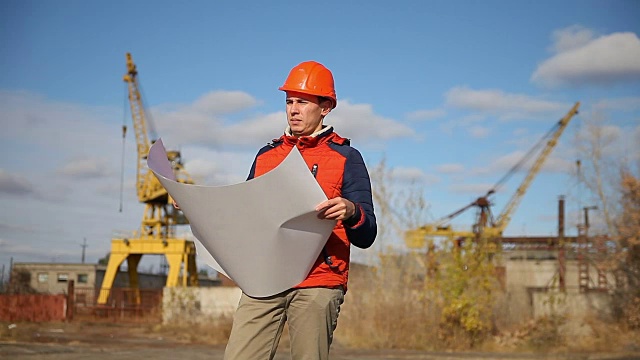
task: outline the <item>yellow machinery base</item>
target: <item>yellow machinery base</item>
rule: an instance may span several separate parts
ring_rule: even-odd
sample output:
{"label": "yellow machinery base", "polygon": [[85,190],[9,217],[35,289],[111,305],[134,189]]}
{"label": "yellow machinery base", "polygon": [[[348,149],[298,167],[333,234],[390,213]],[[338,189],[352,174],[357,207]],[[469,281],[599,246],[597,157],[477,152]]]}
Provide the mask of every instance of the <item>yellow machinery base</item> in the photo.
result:
{"label": "yellow machinery base", "polygon": [[[188,286],[197,286],[198,281],[195,257],[196,253],[195,245],[192,241],[184,239],[168,239],[161,241],[154,239],[112,239],[110,255],[106,272],[102,284],[97,303],[101,305],[106,304],[120,265],[127,259],[130,287],[137,290],[139,286],[137,267],[143,254],[165,255],[169,266],[169,270],[165,287]],[[135,299],[139,303],[139,295]]]}

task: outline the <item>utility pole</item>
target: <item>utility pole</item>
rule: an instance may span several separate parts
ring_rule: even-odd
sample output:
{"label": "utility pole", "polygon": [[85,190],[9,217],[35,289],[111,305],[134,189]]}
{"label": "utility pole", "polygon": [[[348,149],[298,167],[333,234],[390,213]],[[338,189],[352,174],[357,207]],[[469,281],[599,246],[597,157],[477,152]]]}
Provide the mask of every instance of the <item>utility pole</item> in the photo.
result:
{"label": "utility pole", "polygon": [[560,195],[558,205],[558,245],[559,279],[559,285],[560,291],[565,292],[566,290],[566,265],[565,242],[565,197]]}
{"label": "utility pole", "polygon": [[82,246],[81,244],[82,250],[82,258],[81,263],[84,264],[85,262],[85,250],[88,245],[86,243],[86,239],[85,237]]}
{"label": "utility pole", "polygon": [[584,220],[585,232],[585,236],[589,237],[588,236],[588,232],[590,227],[589,216],[589,210],[596,210],[599,208],[596,206],[589,206],[583,208],[584,212]]}
{"label": "utility pole", "polygon": [[10,260],[9,270],[8,275],[9,291],[11,291],[11,286],[13,279],[13,257],[11,257]]}

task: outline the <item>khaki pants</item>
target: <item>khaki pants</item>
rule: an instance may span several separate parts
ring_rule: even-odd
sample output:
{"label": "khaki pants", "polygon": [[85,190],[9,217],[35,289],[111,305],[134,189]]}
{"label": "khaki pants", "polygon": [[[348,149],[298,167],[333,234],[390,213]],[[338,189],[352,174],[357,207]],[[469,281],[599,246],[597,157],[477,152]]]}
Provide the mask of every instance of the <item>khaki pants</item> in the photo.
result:
{"label": "khaki pants", "polygon": [[292,360],[324,360],[328,359],[329,350],[337,323],[340,307],[344,299],[343,289],[313,288],[291,289],[280,294],[264,298],[252,298],[243,293],[234,317],[233,326],[224,356],[224,360],[269,360],[274,358],[285,322],[288,322],[291,347]]}

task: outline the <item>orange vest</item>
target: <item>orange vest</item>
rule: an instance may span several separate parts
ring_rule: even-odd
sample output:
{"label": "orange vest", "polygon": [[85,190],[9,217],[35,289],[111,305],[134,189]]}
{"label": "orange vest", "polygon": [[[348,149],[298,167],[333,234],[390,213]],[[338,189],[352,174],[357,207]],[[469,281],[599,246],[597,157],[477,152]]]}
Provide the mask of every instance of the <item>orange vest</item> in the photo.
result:
{"label": "orange vest", "polygon": [[[341,137],[332,131],[329,135],[312,137],[307,136],[298,138],[287,136],[283,136],[262,149],[256,157],[252,171],[253,177],[257,177],[271,170],[279,165],[289,153],[293,146],[297,146],[310,171],[313,171],[318,182],[328,199],[337,197],[342,195],[342,182],[344,173],[346,158],[340,153],[331,148],[330,144],[341,145],[348,143],[347,139]],[[346,292],[348,276],[350,253],[350,243],[347,237],[342,221],[338,221],[322,252],[314,264],[307,278],[294,288],[322,287],[335,288],[342,286]]]}

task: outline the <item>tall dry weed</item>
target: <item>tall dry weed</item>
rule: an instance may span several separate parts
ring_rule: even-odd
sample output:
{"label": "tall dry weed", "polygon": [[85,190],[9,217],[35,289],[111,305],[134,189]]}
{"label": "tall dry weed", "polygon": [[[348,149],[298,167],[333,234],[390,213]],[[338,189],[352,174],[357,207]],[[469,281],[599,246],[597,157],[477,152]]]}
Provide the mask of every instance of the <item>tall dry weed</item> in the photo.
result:
{"label": "tall dry weed", "polygon": [[422,350],[469,349],[475,347],[491,334],[493,327],[493,292],[496,287],[490,263],[477,254],[478,246],[470,245],[462,252],[452,248],[445,248],[436,253],[438,267],[434,273],[428,272],[429,256],[417,252],[407,253],[395,253],[391,251],[381,254],[378,266],[357,268],[352,271],[350,284],[335,338],[347,346],[361,348],[397,348]]}

